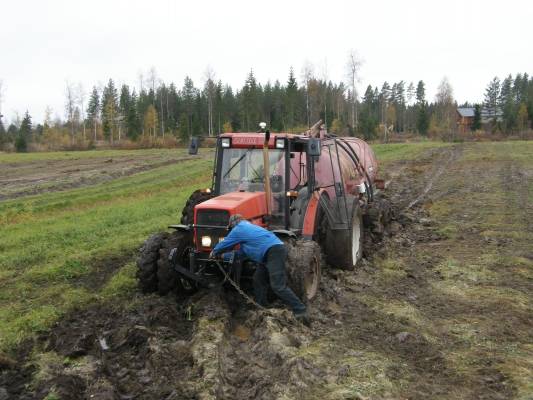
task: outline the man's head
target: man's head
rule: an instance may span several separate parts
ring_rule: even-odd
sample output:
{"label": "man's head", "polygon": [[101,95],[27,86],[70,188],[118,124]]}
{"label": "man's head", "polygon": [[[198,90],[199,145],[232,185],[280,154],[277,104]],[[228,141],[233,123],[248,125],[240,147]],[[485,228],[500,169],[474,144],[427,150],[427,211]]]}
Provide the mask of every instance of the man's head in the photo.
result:
{"label": "man's head", "polygon": [[228,227],[229,230],[233,229],[237,224],[243,220],[243,216],[239,214],[234,214],[236,215],[233,215],[229,218]]}

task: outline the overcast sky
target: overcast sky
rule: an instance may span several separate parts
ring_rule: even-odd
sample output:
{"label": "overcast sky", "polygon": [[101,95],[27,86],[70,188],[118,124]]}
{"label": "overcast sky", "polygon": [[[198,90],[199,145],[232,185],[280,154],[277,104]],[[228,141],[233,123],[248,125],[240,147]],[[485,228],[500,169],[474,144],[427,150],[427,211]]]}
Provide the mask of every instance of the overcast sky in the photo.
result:
{"label": "overcast sky", "polygon": [[63,118],[65,81],[81,82],[88,92],[94,85],[112,78],[119,84],[138,86],[138,74],[154,66],[162,80],[182,86],[186,74],[200,87],[207,64],[213,68],[217,78],[238,88],[242,85],[251,68],[260,82],[279,80],[285,82],[291,65],[299,77],[303,63],[307,60],[314,64],[317,75],[322,76],[326,64],[329,78],[335,81],[345,80],[346,54],[354,48],[364,60],[359,91],[363,92],[368,84],[380,86],[384,82],[425,80],[429,100],[433,99],[437,87],[444,75],[450,79],[457,102],[480,101],[487,83],[496,75],[500,77],[521,72],[533,73],[533,53],[530,48],[533,35],[533,2],[528,0],[482,1],[377,0],[371,1],[298,1],[282,0],[247,1],[95,0],[88,1],[66,0],[0,0],[0,78],[4,83],[2,112],[9,121],[17,111],[21,114],[28,110],[36,123],[42,120],[47,105]]}

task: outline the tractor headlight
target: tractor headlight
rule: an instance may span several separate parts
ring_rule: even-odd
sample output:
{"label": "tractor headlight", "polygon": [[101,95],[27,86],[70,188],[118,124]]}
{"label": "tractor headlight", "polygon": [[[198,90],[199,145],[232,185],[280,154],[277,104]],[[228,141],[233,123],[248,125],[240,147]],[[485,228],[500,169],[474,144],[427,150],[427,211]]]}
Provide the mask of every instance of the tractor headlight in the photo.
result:
{"label": "tractor headlight", "polygon": [[230,138],[222,138],[221,140],[221,144],[222,148],[230,148],[231,144]]}
{"label": "tractor headlight", "polygon": [[202,247],[211,247],[212,241],[210,236],[202,236],[201,239],[201,243]]}
{"label": "tractor headlight", "polygon": [[276,149],[284,149],[285,147],[285,139],[281,138],[277,138],[275,142],[275,145]]}

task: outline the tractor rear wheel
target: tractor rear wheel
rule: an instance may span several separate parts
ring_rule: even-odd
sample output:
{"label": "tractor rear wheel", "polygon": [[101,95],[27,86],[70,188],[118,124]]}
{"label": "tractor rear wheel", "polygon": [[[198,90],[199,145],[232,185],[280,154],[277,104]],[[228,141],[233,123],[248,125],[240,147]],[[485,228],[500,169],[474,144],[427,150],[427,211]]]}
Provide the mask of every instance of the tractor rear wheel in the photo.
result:
{"label": "tractor rear wheel", "polygon": [[288,285],[301,300],[306,303],[313,299],[317,295],[319,287],[321,272],[321,249],[317,242],[309,240],[292,240],[285,242],[288,255],[286,265]]}
{"label": "tractor rear wheel", "polygon": [[199,204],[214,197],[213,193],[208,193],[202,190],[198,189],[193,192],[190,196],[185,205],[182,211],[181,224],[188,225],[194,223],[194,207]]}
{"label": "tractor rear wheel", "polygon": [[173,265],[169,258],[172,249],[176,248],[177,254],[177,262],[184,266],[188,266],[189,252],[192,247],[192,240],[190,234],[177,231],[172,232],[165,232],[152,235],[145,243],[141,249],[141,254],[137,261],[137,276],[141,290],[145,293],[157,292],[161,295],[165,295],[172,291],[178,294],[189,294],[196,291],[196,286],[183,277],[174,270]]}

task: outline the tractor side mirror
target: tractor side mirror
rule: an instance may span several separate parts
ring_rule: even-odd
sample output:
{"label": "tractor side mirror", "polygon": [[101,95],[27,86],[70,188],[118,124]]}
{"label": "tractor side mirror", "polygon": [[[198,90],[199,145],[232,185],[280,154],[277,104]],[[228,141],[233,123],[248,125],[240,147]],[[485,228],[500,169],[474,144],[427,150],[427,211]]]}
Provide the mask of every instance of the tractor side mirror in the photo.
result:
{"label": "tractor side mirror", "polygon": [[190,155],[195,155],[198,153],[199,143],[199,138],[197,137],[191,137],[191,140],[189,144],[188,153]]}
{"label": "tractor side mirror", "polygon": [[309,138],[307,145],[307,152],[309,156],[314,156],[319,157],[321,154],[321,146],[320,139],[316,138]]}

